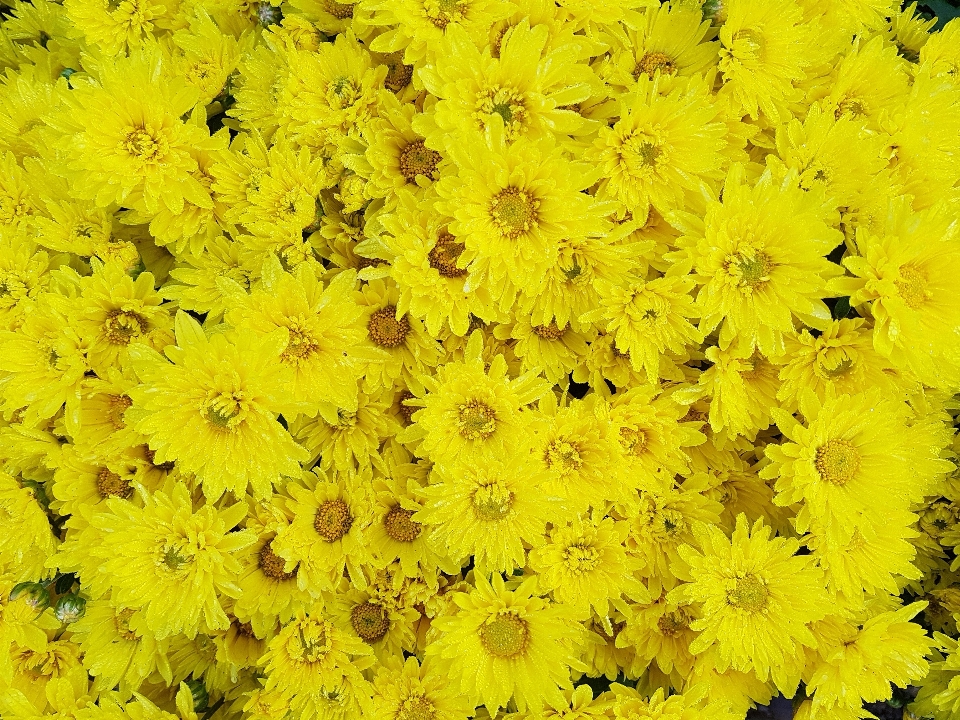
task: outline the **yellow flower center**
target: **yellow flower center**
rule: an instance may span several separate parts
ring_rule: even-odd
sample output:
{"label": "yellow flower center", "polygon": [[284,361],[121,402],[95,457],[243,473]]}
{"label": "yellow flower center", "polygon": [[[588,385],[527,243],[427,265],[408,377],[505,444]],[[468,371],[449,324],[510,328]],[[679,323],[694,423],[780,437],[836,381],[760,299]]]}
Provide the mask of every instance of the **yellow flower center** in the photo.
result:
{"label": "yellow flower center", "polygon": [[600,554],[597,549],[584,542],[566,547],[563,555],[567,570],[575,574],[587,573],[595,569],[600,563]]}
{"label": "yellow flower center", "polygon": [[509,140],[519,135],[526,122],[528,114],[524,102],[524,96],[514,89],[502,87],[495,85],[479,93],[476,106],[476,116],[481,130],[485,129],[488,116],[495,114],[501,116]]}
{"label": "yellow flower center", "polygon": [[466,269],[457,267],[457,261],[465,248],[464,244],[457,242],[453,235],[445,231],[439,234],[436,244],[430,251],[428,256],[430,267],[437,270],[442,277],[453,278],[464,277],[467,273]]}
{"label": "yellow flower center", "polygon": [[429,700],[420,693],[408,696],[402,700],[393,720],[436,720],[437,714],[437,710]]}
{"label": "yellow flower center", "polygon": [[827,379],[836,379],[844,376],[852,369],[854,361],[843,348],[833,347],[824,348],[818,352],[816,364],[816,370],[819,375]]}
{"label": "yellow flower center", "polygon": [[414,513],[399,506],[394,506],[387,514],[384,519],[385,531],[389,537],[399,542],[411,542],[417,539],[421,533],[423,527],[418,523],[410,519]]}
{"label": "yellow flower center", "polygon": [[621,444],[626,452],[635,456],[640,456],[644,454],[647,442],[646,432],[642,429],[638,428],[621,427],[619,432]]}
{"label": "yellow flower center", "polygon": [[314,521],[314,527],[317,533],[328,543],[334,542],[345,536],[350,530],[354,521],[348,506],[341,498],[322,502],[318,509]]}
{"label": "yellow flower center", "polygon": [[147,326],[147,321],[140,315],[131,311],[113,310],[108,313],[104,325],[104,333],[108,342],[115,345],[128,345],[134,338],[143,334]]}
{"label": "yellow flower center", "polygon": [[465,16],[465,12],[469,5],[468,3],[461,0],[424,0],[423,6],[426,17],[438,28],[442,30],[451,22],[458,22],[463,20]]}
{"label": "yellow flower center", "polygon": [[290,364],[294,364],[298,361],[303,360],[309,357],[319,350],[319,346],[308,332],[298,325],[292,325],[288,327],[288,342],[280,357],[282,362]]}
{"label": "yellow flower center", "polygon": [[556,470],[563,477],[582,468],[583,462],[577,445],[566,440],[557,439],[550,442],[546,447],[544,453],[544,463],[548,468]]}
{"label": "yellow flower center", "polygon": [[331,643],[328,637],[325,623],[310,619],[306,619],[298,622],[297,632],[291,634],[286,644],[287,653],[292,660],[299,663],[314,663],[323,659],[331,649]]}
{"label": "yellow flower center", "polygon": [[332,107],[340,109],[344,109],[352,106],[359,100],[363,93],[361,85],[355,78],[343,76],[336,78],[328,85],[327,94],[327,98]]}
{"label": "yellow flower center", "polygon": [[564,335],[568,326],[565,324],[563,328],[559,328],[555,322],[552,322],[548,325],[539,325],[532,328],[534,333],[539,337],[548,340],[560,340]]}
{"label": "yellow flower center", "polygon": [[398,320],[396,316],[396,306],[388,305],[372,314],[368,323],[368,334],[372,341],[379,346],[387,348],[396,348],[403,344],[411,328],[410,324],[405,315]]}
{"label": "yellow flower center", "polygon": [[540,203],[528,193],[519,189],[510,187],[503,190],[495,196],[490,208],[490,216],[492,221],[504,237],[511,239],[515,239],[533,229],[537,223],[537,210]]}
{"label": "yellow flower center", "polygon": [[391,91],[395,93],[399,92],[411,82],[413,71],[413,66],[403,64],[402,59],[402,53],[398,53],[389,57],[385,63],[388,68],[388,72],[384,80],[384,86]]}
{"label": "yellow flower center", "polygon": [[342,20],[352,18],[354,13],[354,3],[342,4],[333,0],[324,0],[323,5],[325,10],[336,18]]}
{"label": "yellow flower center", "polygon": [[458,416],[456,423],[460,435],[467,440],[485,440],[495,433],[497,423],[496,412],[488,405],[480,400],[474,399],[460,405],[457,409]]}
{"label": "yellow flower center", "polygon": [[690,615],[685,611],[681,609],[677,609],[676,611],[665,613],[658,619],[658,628],[661,634],[667,637],[676,637],[689,627],[691,619]]}
{"label": "yellow flower center", "polygon": [[127,499],[133,495],[134,489],[127,480],[122,478],[117,474],[103,467],[97,475],[97,491],[101,498],[118,497]]}
{"label": "yellow flower center", "polygon": [[422,175],[430,179],[435,179],[434,174],[441,159],[441,155],[433,149],[426,147],[423,140],[417,140],[406,145],[401,152],[399,158],[399,168],[402,175],[408,182],[415,182],[417,175]]}
{"label": "yellow flower center", "polygon": [[131,130],[121,142],[121,150],[127,154],[142,161],[160,161],[165,154],[165,144],[162,139],[157,137],[145,128],[139,127]]}
{"label": "yellow flower center", "polygon": [[835,119],[839,120],[843,115],[848,115],[854,118],[865,116],[867,113],[867,107],[863,100],[855,97],[844,97],[838,104],[835,113]]}
{"label": "yellow flower center", "polygon": [[665,74],[674,74],[676,70],[675,62],[671,57],[661,52],[655,51],[644,54],[636,64],[633,73],[634,79],[639,79],[640,74],[646,74],[652,78],[658,70]]}
{"label": "yellow flower center", "polygon": [[513,493],[501,482],[497,480],[484,480],[474,493],[472,500],[472,504],[475,515],[478,519],[486,521],[499,521],[506,517],[510,512],[513,500]]}
{"label": "yellow flower center", "polygon": [[839,439],[831,439],[816,450],[815,459],[815,466],[822,480],[837,486],[843,486],[853,478],[859,469],[861,457],[859,452],[855,446],[847,440]]}
{"label": "yellow flower center", "polygon": [[132,609],[127,608],[122,610],[114,616],[115,627],[119,636],[124,639],[132,641],[138,639],[139,634],[129,628],[129,621],[136,612]]}
{"label": "yellow flower center", "polygon": [[242,423],[246,414],[242,397],[237,394],[230,394],[222,393],[209,400],[205,406],[204,415],[208,422],[216,428],[226,430],[232,430]]}
{"label": "yellow flower center", "polygon": [[753,251],[745,250],[732,257],[728,258],[726,265],[728,271],[740,287],[751,289],[769,280],[769,274],[774,266],[769,256],[762,251]]}
{"label": "yellow flower center", "polygon": [[916,310],[926,303],[933,296],[927,288],[927,277],[920,269],[910,265],[904,265],[899,270],[899,279],[895,281],[895,285],[905,304],[910,308]]}
{"label": "yellow flower center", "polygon": [[768,592],[761,580],[754,575],[749,573],[742,577],[736,579],[735,587],[727,593],[727,602],[731,605],[752,612],[759,612],[765,609],[768,603]]}
{"label": "yellow flower center", "polygon": [[273,552],[272,547],[273,540],[269,540],[263,546],[259,552],[258,557],[258,567],[266,576],[274,580],[287,581],[296,577],[298,568],[296,567],[289,573],[284,571],[285,563],[283,559]]}
{"label": "yellow flower center", "polygon": [[115,429],[122,429],[125,427],[124,412],[132,405],[132,401],[129,397],[125,396],[109,396],[108,403],[107,414],[111,423]]}
{"label": "yellow flower center", "polygon": [[487,653],[499,658],[507,658],[514,657],[523,653],[528,645],[529,637],[529,630],[527,621],[510,612],[506,612],[499,615],[491,621],[486,623],[479,628],[479,636],[482,644]]}
{"label": "yellow flower center", "polygon": [[389,620],[387,611],[383,606],[367,602],[355,606],[351,611],[350,618],[352,627],[359,637],[369,643],[377,642],[385,636],[389,629]]}

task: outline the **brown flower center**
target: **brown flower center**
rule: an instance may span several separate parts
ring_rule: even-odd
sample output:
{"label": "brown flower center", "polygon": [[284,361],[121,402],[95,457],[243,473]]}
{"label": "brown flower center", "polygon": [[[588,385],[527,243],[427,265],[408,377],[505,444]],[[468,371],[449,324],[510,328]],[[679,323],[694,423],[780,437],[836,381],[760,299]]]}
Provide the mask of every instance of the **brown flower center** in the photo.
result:
{"label": "brown flower center", "polygon": [[467,440],[484,440],[490,437],[496,430],[497,420],[495,411],[488,405],[482,401],[474,399],[459,406],[458,411],[457,425],[460,435]]}
{"label": "brown flower center", "polygon": [[482,644],[487,653],[499,658],[507,658],[514,657],[523,653],[528,645],[529,637],[529,629],[526,621],[512,613],[502,613],[490,622],[486,623],[479,628],[479,635]]}
{"label": "brown flower center", "polygon": [[434,248],[430,251],[428,257],[430,266],[438,271],[441,276],[449,278],[458,278],[467,275],[467,269],[457,267],[457,261],[465,248],[464,244],[457,242],[454,236],[445,231],[440,233]]}
{"label": "brown flower center", "polygon": [[115,429],[123,429],[125,426],[124,413],[132,404],[132,399],[124,395],[122,396],[110,396],[108,403],[108,416]]}
{"label": "brown flower center", "polygon": [[746,574],[743,578],[737,578],[734,589],[728,592],[727,600],[730,605],[753,612],[763,611],[767,607],[769,594],[763,583],[754,574]]}
{"label": "brown flower center", "polygon": [[814,464],[822,480],[834,485],[843,486],[855,476],[860,466],[861,455],[855,446],[847,440],[839,439],[831,439],[817,449]]}
{"label": "brown flower center", "polygon": [[400,172],[408,182],[415,182],[417,175],[422,175],[430,179],[435,179],[434,174],[441,159],[441,155],[433,149],[426,147],[423,140],[417,140],[406,145],[400,153],[399,162]]}
{"label": "brown flower center", "polygon": [[360,638],[369,643],[381,640],[387,633],[390,627],[387,610],[382,606],[368,602],[364,602],[351,610],[350,619],[354,630]]}
{"label": "brown flower center", "polygon": [[388,305],[372,314],[368,323],[368,332],[372,341],[381,347],[390,348],[396,348],[403,344],[411,328],[410,324],[405,315],[398,320],[396,316],[396,306]]}
{"label": "brown flower center", "polygon": [[258,566],[263,573],[271,579],[285,581],[295,578],[297,574],[297,566],[290,573],[284,572],[285,561],[272,551],[272,539],[263,545],[258,554]]}
{"label": "brown flower center", "polygon": [[97,489],[101,498],[118,497],[125,499],[129,498],[133,495],[134,489],[127,480],[106,468],[102,468],[97,475]]}
{"label": "brown flower center", "polygon": [[560,329],[555,322],[552,322],[548,325],[539,325],[533,327],[533,331],[537,336],[546,340],[558,340],[563,337],[567,329],[567,325]]}
{"label": "brown flower center", "polygon": [[351,529],[353,522],[353,518],[347,505],[342,499],[324,501],[319,507],[315,516],[314,525],[315,530],[325,541],[332,543],[344,537]]}
{"label": "brown flower center", "polygon": [[109,312],[104,323],[104,333],[108,342],[115,345],[127,345],[135,338],[143,334],[147,327],[147,321],[137,313],[119,310],[114,310]]}
{"label": "brown flower center", "polygon": [[674,74],[676,70],[675,62],[671,57],[662,52],[655,51],[644,54],[636,64],[633,73],[634,80],[638,80],[641,74],[645,74],[652,78],[658,70],[665,74]]}
{"label": "brown flower center", "polygon": [[417,539],[421,533],[422,529],[421,524],[411,520],[413,512],[405,509],[399,506],[394,506],[387,514],[384,519],[385,530],[388,536],[393,539],[400,542],[411,542]]}

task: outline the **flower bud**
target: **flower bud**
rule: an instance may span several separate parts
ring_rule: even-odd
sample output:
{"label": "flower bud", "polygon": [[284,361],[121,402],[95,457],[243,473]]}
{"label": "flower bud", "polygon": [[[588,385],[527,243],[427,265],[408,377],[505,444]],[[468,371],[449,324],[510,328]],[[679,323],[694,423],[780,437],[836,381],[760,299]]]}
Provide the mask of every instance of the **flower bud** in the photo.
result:
{"label": "flower bud", "polygon": [[57,601],[54,610],[55,617],[61,622],[67,624],[74,623],[84,616],[85,610],[86,600],[77,594],[71,593],[61,596]]}
{"label": "flower bud", "polygon": [[50,605],[50,595],[48,591],[42,584],[34,582],[23,582],[14,586],[10,594],[10,601],[21,599],[28,605],[35,608],[40,613]]}

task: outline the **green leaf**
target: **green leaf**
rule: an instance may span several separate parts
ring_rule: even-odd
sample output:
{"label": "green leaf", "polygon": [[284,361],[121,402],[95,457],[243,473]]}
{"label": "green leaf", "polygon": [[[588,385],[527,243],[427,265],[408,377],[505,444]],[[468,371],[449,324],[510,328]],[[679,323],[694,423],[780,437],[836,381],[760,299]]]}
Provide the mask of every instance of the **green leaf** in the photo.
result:
{"label": "green leaf", "polygon": [[934,29],[940,30],[947,22],[960,16],[960,7],[956,7],[944,0],[926,0],[925,4],[937,16],[937,24]]}
{"label": "green leaf", "polygon": [[834,306],[832,314],[833,318],[838,320],[845,318],[849,315],[851,308],[849,296],[845,296],[837,299],[837,300]]}

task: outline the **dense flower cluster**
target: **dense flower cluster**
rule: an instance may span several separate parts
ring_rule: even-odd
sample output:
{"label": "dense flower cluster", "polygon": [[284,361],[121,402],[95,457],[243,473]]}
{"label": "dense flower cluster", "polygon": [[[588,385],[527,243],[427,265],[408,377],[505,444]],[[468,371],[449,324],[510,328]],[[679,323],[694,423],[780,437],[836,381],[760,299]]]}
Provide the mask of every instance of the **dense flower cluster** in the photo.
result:
{"label": "dense flower cluster", "polygon": [[960,19],[943,26],[892,0],[11,0],[0,21],[0,716],[5,720],[460,720],[508,715],[520,720],[738,720],[782,693],[804,720],[855,720],[899,688],[920,687],[910,709],[917,717],[960,718],[960,479],[955,428],[960,396]]}

